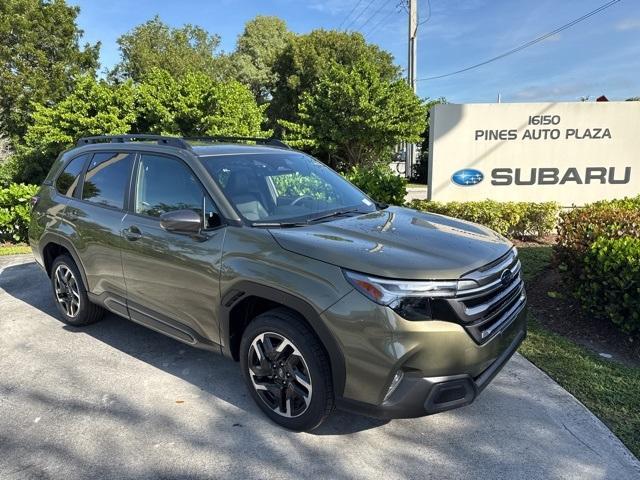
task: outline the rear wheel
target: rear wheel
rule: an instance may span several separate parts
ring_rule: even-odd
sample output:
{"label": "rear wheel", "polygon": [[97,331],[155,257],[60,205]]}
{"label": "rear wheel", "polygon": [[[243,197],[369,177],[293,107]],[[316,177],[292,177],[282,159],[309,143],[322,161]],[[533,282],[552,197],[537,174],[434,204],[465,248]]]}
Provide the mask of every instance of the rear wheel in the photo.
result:
{"label": "rear wheel", "polygon": [[285,309],[275,309],[260,315],[253,320],[246,329],[241,342],[240,353],[241,366],[245,380],[252,396],[262,410],[274,421],[285,428],[301,431],[314,429],[322,423],[333,409],[334,399],[328,358],[316,336],[298,315]]}
{"label": "rear wheel", "polygon": [[64,322],[70,325],[77,326],[87,325],[99,321],[102,317],[105,311],[100,307],[90,302],[78,268],[72,258],[67,255],[61,255],[54,260],[51,271],[51,279],[54,297],[55,302]]}

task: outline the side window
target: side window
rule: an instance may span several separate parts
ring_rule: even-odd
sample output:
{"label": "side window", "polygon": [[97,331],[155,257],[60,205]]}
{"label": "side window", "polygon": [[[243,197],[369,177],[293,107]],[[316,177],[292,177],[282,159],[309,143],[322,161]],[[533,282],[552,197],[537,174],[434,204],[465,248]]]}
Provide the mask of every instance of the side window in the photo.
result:
{"label": "side window", "polygon": [[[135,213],[154,217],[158,217],[162,214],[170,211],[188,209],[196,211],[202,215],[203,209],[207,208],[203,189],[196,178],[187,166],[177,159],[149,154],[142,154],[136,180]],[[209,200],[208,205],[213,205]]]}
{"label": "side window", "polygon": [[124,152],[102,152],[94,154],[86,173],[83,188],[82,198],[98,204],[115,208],[122,209],[124,205],[124,200],[130,171],[134,157],[134,153]]}
{"label": "side window", "polygon": [[81,175],[84,165],[90,154],[84,154],[70,161],[62,172],[57,178],[55,186],[57,191],[61,194],[72,198],[77,191]]}

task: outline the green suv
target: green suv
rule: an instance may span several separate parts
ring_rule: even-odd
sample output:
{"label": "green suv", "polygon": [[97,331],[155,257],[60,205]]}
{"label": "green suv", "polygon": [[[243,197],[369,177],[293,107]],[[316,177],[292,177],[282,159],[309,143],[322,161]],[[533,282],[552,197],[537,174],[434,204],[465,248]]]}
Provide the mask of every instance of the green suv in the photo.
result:
{"label": "green suv", "polygon": [[442,216],[377,203],[322,163],[275,140],[232,138],[187,139],[146,135],[83,137],[76,147],[60,154],[35,198],[29,236],[35,258],[51,279],[53,295],[63,321],[76,327],[95,322],[108,310],[185,343],[221,353],[240,362],[242,375],[257,405],[276,423],[293,430],[310,430],[321,424],[335,407],[382,418],[419,417],[469,404],[502,368],[526,336],[525,293],[516,249],[502,236],[482,226]]}

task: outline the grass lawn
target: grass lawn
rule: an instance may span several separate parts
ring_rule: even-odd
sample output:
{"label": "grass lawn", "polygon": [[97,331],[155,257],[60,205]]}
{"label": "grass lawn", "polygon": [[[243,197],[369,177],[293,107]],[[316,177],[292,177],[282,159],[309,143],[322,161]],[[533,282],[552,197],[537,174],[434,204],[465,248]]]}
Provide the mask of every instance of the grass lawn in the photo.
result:
{"label": "grass lawn", "polygon": [[[535,311],[530,311],[528,337],[520,348],[520,353],[545,372],[577,398],[609,427],[637,457],[640,457],[640,368],[626,367],[616,362],[603,359],[585,348],[568,339],[549,330],[536,322]],[[523,247],[519,249],[525,281],[532,279],[547,267],[551,258],[551,247]]]}
{"label": "grass lawn", "polygon": [[1,244],[0,245],[0,256],[19,254],[27,254],[32,252],[29,246],[25,245]]}
{"label": "grass lawn", "polygon": [[526,282],[534,278],[547,268],[548,268],[552,257],[552,246],[535,246],[533,247],[519,247],[518,252],[522,265],[522,274],[525,281]]}

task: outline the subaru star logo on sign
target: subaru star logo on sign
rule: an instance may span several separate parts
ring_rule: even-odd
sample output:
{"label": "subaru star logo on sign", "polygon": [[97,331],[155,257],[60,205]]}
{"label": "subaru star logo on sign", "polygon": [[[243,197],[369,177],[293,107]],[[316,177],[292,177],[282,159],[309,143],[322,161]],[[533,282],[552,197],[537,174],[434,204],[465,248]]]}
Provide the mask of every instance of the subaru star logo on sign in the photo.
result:
{"label": "subaru star logo on sign", "polygon": [[458,171],[453,174],[451,178],[452,182],[458,185],[463,186],[472,186],[477,184],[481,182],[484,178],[483,174],[479,170],[471,169],[464,169]]}

